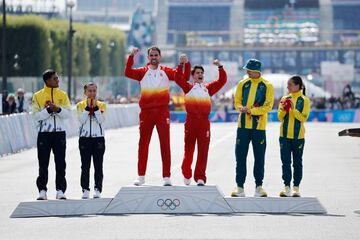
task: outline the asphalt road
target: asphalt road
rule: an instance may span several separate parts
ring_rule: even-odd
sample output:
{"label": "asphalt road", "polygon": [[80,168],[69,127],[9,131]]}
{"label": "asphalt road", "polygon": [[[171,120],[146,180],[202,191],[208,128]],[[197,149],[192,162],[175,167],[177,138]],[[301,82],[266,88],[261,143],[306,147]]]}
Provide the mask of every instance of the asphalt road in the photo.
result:
{"label": "asphalt road", "polygon": [[[304,157],[304,175],[300,190],[303,196],[316,196],[328,211],[328,215],[305,215],[245,214],[221,215],[145,215],[98,216],[10,219],[11,213],[21,201],[34,200],[37,196],[35,181],[37,174],[36,148],[0,158],[0,188],[2,197],[0,201],[0,239],[141,239],[360,239],[360,214],[353,212],[360,208],[360,138],[348,137],[338,137],[337,134],[341,129],[359,127],[360,124],[306,123],[306,139]],[[103,197],[114,197],[122,185],[131,185],[136,176],[137,158],[138,126],[106,131],[106,151],[104,165],[104,182]],[[209,185],[217,185],[227,197],[235,185],[235,159],[234,152],[236,128],[236,123],[212,124],[211,140],[207,173]],[[270,196],[277,196],[282,187],[278,137],[279,133],[279,123],[268,123],[266,161],[264,187]],[[66,195],[70,198],[77,199],[81,197],[80,178],[80,159],[77,138],[70,138],[67,143],[67,172],[68,188]],[[171,130],[172,162],[172,180],[175,185],[183,185],[180,167],[183,153],[183,124],[172,124]],[[156,129],[150,147],[146,184],[157,185],[162,184],[160,152]],[[254,179],[252,175],[253,157],[250,147],[248,159],[248,174],[245,189],[248,197],[254,194]],[[49,169],[49,198],[55,198],[54,181],[54,164],[52,159]]]}

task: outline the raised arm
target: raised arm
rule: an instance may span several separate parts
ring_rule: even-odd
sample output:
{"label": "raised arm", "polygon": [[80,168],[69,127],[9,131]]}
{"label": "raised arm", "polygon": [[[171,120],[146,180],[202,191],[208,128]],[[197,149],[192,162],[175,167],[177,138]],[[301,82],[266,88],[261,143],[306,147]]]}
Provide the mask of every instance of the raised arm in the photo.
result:
{"label": "raised arm", "polygon": [[[184,69],[181,68],[181,72],[183,72],[184,77],[186,81],[189,81],[190,78],[191,66],[190,62],[189,62],[187,57],[186,54],[182,54],[179,59],[180,65],[181,63],[183,67],[184,65]],[[168,77],[170,81],[175,81],[177,69],[175,69],[167,67],[164,66],[163,69]]]}
{"label": "raised arm", "polygon": [[187,93],[191,90],[192,86],[185,78],[185,77],[182,71],[183,71],[183,64],[179,64],[176,71],[175,77],[175,81],[182,89],[185,93]]}
{"label": "raised arm", "polygon": [[209,95],[212,96],[218,92],[226,83],[227,79],[227,75],[224,69],[222,64],[216,59],[214,61],[214,66],[215,64],[218,68],[219,72],[219,77],[218,79],[211,82],[212,83],[207,84],[207,88],[209,92]]}
{"label": "raised arm", "polygon": [[134,80],[141,81],[145,74],[147,69],[145,67],[137,68],[133,68],[134,61],[134,57],[139,51],[139,49],[135,48],[134,48],[128,58],[127,61],[125,68],[125,76]]}

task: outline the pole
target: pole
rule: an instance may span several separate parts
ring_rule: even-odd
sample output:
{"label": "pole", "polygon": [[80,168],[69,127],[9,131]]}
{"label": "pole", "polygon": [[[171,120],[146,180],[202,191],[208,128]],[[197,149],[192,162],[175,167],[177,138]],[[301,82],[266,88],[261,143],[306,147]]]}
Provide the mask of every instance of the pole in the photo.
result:
{"label": "pole", "polygon": [[2,29],[2,88],[3,90],[7,90],[7,80],[6,57],[7,53],[6,48],[6,4],[5,0],[3,0],[2,3],[3,18]]}
{"label": "pole", "polygon": [[70,15],[69,24],[68,41],[68,89],[67,93],[70,100],[71,102],[71,96],[72,96],[71,92],[72,76],[72,41],[74,30],[73,32],[72,19],[72,7],[70,7]]}

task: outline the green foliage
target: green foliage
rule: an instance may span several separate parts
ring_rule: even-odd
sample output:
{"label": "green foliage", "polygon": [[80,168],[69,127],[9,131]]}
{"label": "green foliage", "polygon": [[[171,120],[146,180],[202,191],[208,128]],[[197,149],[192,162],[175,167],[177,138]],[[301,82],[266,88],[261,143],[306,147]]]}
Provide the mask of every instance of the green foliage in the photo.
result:
{"label": "green foliage", "polygon": [[[7,72],[9,76],[39,76],[46,68],[53,68],[62,75],[67,75],[68,68],[67,61],[68,21],[56,19],[50,20],[35,16],[8,16],[7,21],[6,37],[7,43]],[[76,31],[73,40],[73,55],[72,64],[74,76],[118,76],[123,75],[124,61],[124,35],[121,31],[104,26],[99,25],[79,24],[73,24]],[[0,42],[2,32],[0,30]]]}

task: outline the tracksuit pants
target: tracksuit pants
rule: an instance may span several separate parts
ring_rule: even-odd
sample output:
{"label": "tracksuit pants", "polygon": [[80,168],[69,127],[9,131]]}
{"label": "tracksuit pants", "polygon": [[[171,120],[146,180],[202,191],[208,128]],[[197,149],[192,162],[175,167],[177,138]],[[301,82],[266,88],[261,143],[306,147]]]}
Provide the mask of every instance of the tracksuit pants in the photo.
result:
{"label": "tracksuit pants", "polygon": [[[303,171],[302,158],[305,141],[304,139],[290,139],[281,137],[279,138],[280,144],[280,150],[282,165],[282,177],[285,186],[289,186],[292,178],[292,174],[291,161],[293,165],[293,185],[298,187],[302,179]],[[293,163],[291,160],[291,154],[293,158]]]}
{"label": "tracksuit pants", "polygon": [[160,107],[148,109],[142,109],[140,113],[140,124],[139,128],[140,132],[140,136],[138,150],[138,176],[145,176],[148,157],[148,151],[151,138],[154,126],[156,126],[159,138],[161,151],[162,165],[162,173],[163,177],[170,177],[171,160],[170,145],[170,118],[169,113],[168,106],[163,106],[165,107]]}
{"label": "tracksuit pants", "polygon": [[65,177],[66,171],[66,164],[65,160],[66,148],[66,135],[65,131],[61,132],[42,132],[38,133],[37,144],[37,149],[39,169],[39,174],[36,181],[37,187],[39,191],[43,190],[47,191],[48,173],[48,169],[50,157],[51,150],[53,151],[55,163],[56,174],[56,178],[55,182],[56,186],[56,190],[61,190],[64,192],[66,191],[67,185]]}
{"label": "tracksuit pants", "polygon": [[265,155],[266,147],[266,135],[265,130],[248,129],[242,128],[238,128],[237,131],[236,145],[235,149],[236,161],[236,182],[238,187],[243,187],[246,178],[247,172],[246,162],[250,141],[252,142],[254,157],[254,165],[253,172],[256,186],[261,186],[263,182],[264,174]]}
{"label": "tracksuit pants", "polygon": [[196,142],[197,143],[198,153],[197,160],[194,173],[194,179],[196,182],[200,179],[206,182],[206,168],[207,164],[208,154],[210,139],[210,121],[208,120],[208,116],[199,118],[200,117],[192,117],[188,115],[186,119],[185,126],[185,137],[184,156],[182,166],[182,171],[184,178],[190,179],[192,176],[192,171],[191,167],[193,160],[193,156]]}
{"label": "tracksuit pants", "polygon": [[93,158],[94,172],[94,186],[98,191],[102,192],[103,174],[103,158],[105,151],[105,141],[104,137],[96,137],[92,138],[88,137],[79,137],[79,147],[81,158],[81,179],[80,179],[82,190],[90,190],[89,185],[89,178],[91,162],[91,158]]}

